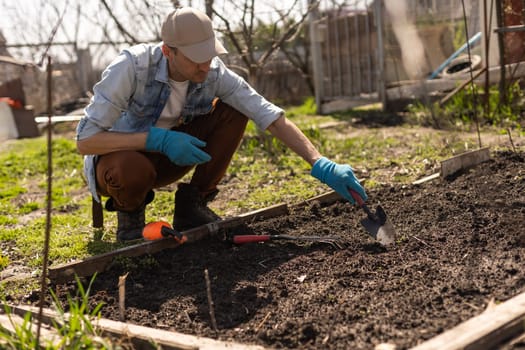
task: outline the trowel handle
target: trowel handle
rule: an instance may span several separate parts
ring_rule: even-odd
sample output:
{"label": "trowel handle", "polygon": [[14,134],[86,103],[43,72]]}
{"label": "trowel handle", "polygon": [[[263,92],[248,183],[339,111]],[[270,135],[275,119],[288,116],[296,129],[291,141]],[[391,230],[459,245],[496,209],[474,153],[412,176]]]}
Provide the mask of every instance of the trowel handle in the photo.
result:
{"label": "trowel handle", "polygon": [[366,204],[365,203],[361,196],[355,191],[349,188],[349,192],[352,197],[360,207],[362,207]]}
{"label": "trowel handle", "polygon": [[349,193],[350,193],[352,197],[356,202],[365,212],[370,218],[376,218],[375,213],[374,215],[365,203],[361,196],[355,191],[351,189],[349,189]]}

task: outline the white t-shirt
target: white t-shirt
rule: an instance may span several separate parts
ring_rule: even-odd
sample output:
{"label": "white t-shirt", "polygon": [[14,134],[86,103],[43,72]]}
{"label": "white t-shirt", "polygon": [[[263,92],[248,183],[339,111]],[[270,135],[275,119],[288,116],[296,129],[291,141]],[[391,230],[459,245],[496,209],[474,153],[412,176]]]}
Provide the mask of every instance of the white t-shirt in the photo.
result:
{"label": "white t-shirt", "polygon": [[179,82],[170,79],[169,84],[171,88],[171,92],[168,100],[155,125],[157,127],[169,129],[180,124],[180,120],[182,108],[186,99],[187,91],[189,85],[189,81]]}

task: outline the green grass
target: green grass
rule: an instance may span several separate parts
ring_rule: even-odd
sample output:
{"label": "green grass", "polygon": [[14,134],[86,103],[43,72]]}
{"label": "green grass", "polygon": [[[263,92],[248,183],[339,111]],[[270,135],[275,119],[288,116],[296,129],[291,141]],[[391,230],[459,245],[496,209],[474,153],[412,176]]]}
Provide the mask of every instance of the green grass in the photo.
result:
{"label": "green grass", "polygon": [[50,328],[56,336],[55,339],[45,338],[43,330],[37,338],[35,315],[29,312],[25,313],[22,321],[18,322],[9,306],[4,301],[4,312],[8,317],[13,331],[0,326],[0,342],[5,348],[14,349],[36,349],[40,348],[49,350],[68,349],[117,349],[122,348],[113,344],[111,340],[101,335],[94,322],[100,317],[100,310],[104,304],[100,303],[90,309],[89,292],[95,275],[86,289],[77,278],[77,296],[67,295],[67,311],[61,304],[53,290],[50,291],[53,301],[54,310],[56,310],[57,317],[53,320]]}

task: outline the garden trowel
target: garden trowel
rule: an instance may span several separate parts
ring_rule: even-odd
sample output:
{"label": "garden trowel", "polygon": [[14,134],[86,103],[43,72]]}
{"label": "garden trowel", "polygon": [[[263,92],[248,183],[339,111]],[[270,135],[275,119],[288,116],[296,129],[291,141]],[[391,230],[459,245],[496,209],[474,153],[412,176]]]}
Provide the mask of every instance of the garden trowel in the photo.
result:
{"label": "garden trowel", "polygon": [[366,213],[367,217],[361,220],[361,223],[368,233],[370,235],[380,243],[386,246],[395,243],[396,235],[394,227],[388,218],[383,208],[379,205],[377,206],[375,214],[372,212],[358,193],[350,189],[349,191],[352,197],[356,202]]}

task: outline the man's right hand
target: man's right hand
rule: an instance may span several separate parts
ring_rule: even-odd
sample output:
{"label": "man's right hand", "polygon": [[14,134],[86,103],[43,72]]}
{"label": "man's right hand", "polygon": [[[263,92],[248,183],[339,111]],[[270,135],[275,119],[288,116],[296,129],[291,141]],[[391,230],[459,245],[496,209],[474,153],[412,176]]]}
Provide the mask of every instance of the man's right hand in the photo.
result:
{"label": "man's right hand", "polygon": [[147,137],[145,147],[147,151],[158,151],[163,153],[175,164],[183,166],[188,166],[208,162],[212,157],[201,149],[207,143],[186,133],[174,131],[156,127],[152,127]]}

